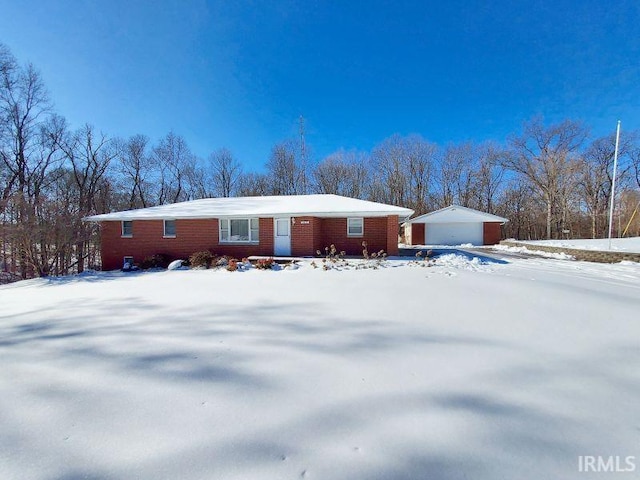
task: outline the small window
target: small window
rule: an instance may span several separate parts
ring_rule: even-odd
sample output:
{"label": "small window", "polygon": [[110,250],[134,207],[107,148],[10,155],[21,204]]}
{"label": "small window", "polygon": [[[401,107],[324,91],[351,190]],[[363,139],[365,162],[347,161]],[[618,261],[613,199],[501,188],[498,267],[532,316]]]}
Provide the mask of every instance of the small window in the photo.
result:
{"label": "small window", "polygon": [[276,236],[281,236],[288,237],[289,235],[289,220],[287,219],[277,219],[276,222]]}
{"label": "small window", "polygon": [[133,256],[124,256],[123,260],[123,264],[122,271],[128,272],[130,271],[137,270],[137,268],[134,263],[134,259]]}
{"label": "small window", "polygon": [[121,223],[121,227],[122,237],[132,237],[133,235],[133,228],[132,221],[122,221]]}
{"label": "small window", "polygon": [[363,218],[347,218],[347,236],[352,237],[359,237],[363,236],[364,229],[364,225]]}
{"label": "small window", "polygon": [[256,243],[259,241],[259,220],[256,218],[247,219],[221,219],[219,222],[220,227],[219,238],[220,242]]}
{"label": "small window", "polygon": [[175,238],[176,236],[176,225],[175,220],[164,220],[164,237],[167,238]]}

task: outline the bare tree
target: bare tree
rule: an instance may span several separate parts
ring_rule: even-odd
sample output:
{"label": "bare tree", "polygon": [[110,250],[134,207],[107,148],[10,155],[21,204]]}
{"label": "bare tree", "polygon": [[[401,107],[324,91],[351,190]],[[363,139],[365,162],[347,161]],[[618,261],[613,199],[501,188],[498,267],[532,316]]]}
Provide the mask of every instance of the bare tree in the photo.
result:
{"label": "bare tree", "polygon": [[157,202],[159,204],[175,203],[189,199],[189,187],[187,184],[188,175],[186,173],[189,168],[195,168],[195,159],[183,137],[170,132],[163,138],[153,150],[153,157],[159,172]]}
{"label": "bare tree", "polygon": [[333,194],[347,196],[354,198],[362,198],[366,190],[368,179],[368,172],[366,167],[367,159],[365,154],[353,151],[348,152],[341,150],[330,155],[317,164],[312,172],[312,177],[315,184],[314,188],[316,192],[326,194]]}
{"label": "bare tree", "polygon": [[373,167],[372,178],[369,186],[370,196],[372,200],[410,207],[418,213],[426,213],[433,190],[434,174],[434,166],[440,153],[438,147],[418,135],[403,136],[395,135],[385,140],[373,149],[371,163]]}
{"label": "bare tree", "polygon": [[82,217],[100,212],[96,204],[99,191],[102,186],[108,167],[117,154],[114,144],[102,133],[96,134],[93,127],[86,125],[69,136],[61,145],[70,163],[73,185],[77,193],[77,214],[74,219],[73,229],[76,234],[75,242],[77,262],[77,271],[81,273],[84,269],[84,263],[88,253],[88,243],[95,232],[91,230],[93,226],[82,221]]}
{"label": "bare tree", "polygon": [[430,198],[432,194],[434,179],[434,167],[440,152],[438,146],[429,142],[417,135],[413,135],[404,139],[406,160],[405,161],[408,174],[408,194],[409,196],[407,206],[412,209],[418,214],[428,213]]}
{"label": "bare tree", "polygon": [[306,193],[306,189],[305,174],[303,168],[298,159],[298,149],[294,141],[286,141],[273,146],[269,160],[266,165],[270,188],[270,194],[277,195],[294,195]]}
{"label": "bare tree", "polygon": [[471,206],[477,194],[476,189],[475,178],[477,165],[476,162],[476,146],[469,142],[459,144],[449,144],[444,150],[440,163],[437,176],[438,194],[438,205],[440,208],[448,206],[455,203],[467,207]]}
{"label": "bare tree", "polygon": [[240,164],[233,156],[230,150],[223,148],[214,152],[209,156],[208,165],[211,177],[212,195],[218,197],[229,197],[234,195],[239,180],[242,173],[242,169]]}
{"label": "bare tree", "polygon": [[149,141],[149,138],[144,135],[139,134],[131,137],[125,141],[116,141],[117,149],[118,171],[123,182],[123,189],[126,193],[127,201],[127,208],[131,209],[138,208],[144,208],[153,205],[153,195],[151,185],[151,181],[153,173],[153,162],[147,149]]}
{"label": "bare tree", "polygon": [[540,238],[541,231],[537,232],[538,224],[537,217],[539,214],[539,206],[534,195],[534,188],[526,177],[518,177],[509,182],[497,203],[495,212],[499,215],[509,219],[509,221],[504,227],[506,236],[524,240]]}
{"label": "bare tree", "polygon": [[640,188],[640,145],[636,144],[630,149],[629,154],[631,165],[632,170],[636,185]]}
{"label": "bare tree", "polygon": [[36,196],[40,190],[41,182],[49,167],[52,156],[43,153],[42,147],[48,143],[42,133],[51,113],[49,100],[40,74],[29,64],[21,68],[6,46],[0,44],[0,157],[5,183],[2,188],[3,232],[14,232],[10,251],[19,268],[21,277],[26,279],[29,268],[29,254],[32,237],[28,226],[34,223]]}
{"label": "bare tree", "polygon": [[404,142],[402,137],[397,135],[388,138],[373,149],[371,157],[374,169],[372,177],[371,192],[370,196],[373,200],[388,203],[395,205],[403,205],[407,203],[409,191],[408,178],[409,173],[406,168],[406,154]]}
{"label": "bare tree", "polygon": [[237,192],[239,196],[263,196],[271,194],[272,190],[269,177],[263,174],[253,173],[245,173],[240,176],[238,182]]}
{"label": "bare tree", "polygon": [[504,152],[501,148],[494,144],[490,143],[477,146],[478,160],[474,181],[474,191],[477,197],[475,203],[474,208],[492,213],[494,212],[495,204],[498,195],[503,186],[504,176],[505,172],[501,162]]}
{"label": "bare tree", "polygon": [[561,203],[563,192],[570,190],[570,186],[576,182],[576,158],[578,150],[584,141],[587,133],[584,127],[579,123],[568,120],[546,127],[543,123],[541,118],[535,118],[524,125],[522,134],[511,139],[509,155],[504,156],[503,164],[506,168],[526,177],[532,184],[546,205],[546,238],[552,238],[554,220],[558,215],[558,207]]}

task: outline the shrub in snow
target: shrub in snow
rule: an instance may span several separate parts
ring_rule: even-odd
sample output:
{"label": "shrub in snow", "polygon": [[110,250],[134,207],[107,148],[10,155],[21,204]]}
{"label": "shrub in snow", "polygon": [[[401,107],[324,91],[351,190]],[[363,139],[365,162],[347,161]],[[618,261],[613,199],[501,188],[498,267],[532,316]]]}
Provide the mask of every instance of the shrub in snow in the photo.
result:
{"label": "shrub in snow", "polygon": [[407,264],[410,266],[414,266],[429,267],[433,265],[433,263],[430,258],[434,255],[432,250],[425,250],[427,251],[419,250],[415,255],[415,259]]}
{"label": "shrub in snow", "polygon": [[[387,255],[383,249],[369,254],[367,241],[362,241],[362,248],[363,260],[359,262],[356,260],[352,261],[348,261],[344,258],[347,252],[343,251],[338,251],[334,243],[325,248],[325,255],[322,259],[322,269],[326,271],[332,269],[338,269],[338,270],[355,268],[356,269],[364,269],[369,268],[376,269],[383,265],[387,258]],[[314,260],[310,265],[314,268],[319,268]],[[321,250],[316,250],[318,255],[322,254]]]}
{"label": "shrub in snow", "polygon": [[[347,253],[344,251],[338,251],[334,243],[329,246],[330,247],[325,247],[324,252],[325,250],[324,257],[322,260],[323,266],[323,270],[327,270],[339,267],[348,266],[348,262],[343,258]],[[321,251],[317,249],[317,255],[322,255]],[[316,268],[314,263],[314,268]]]}
{"label": "shrub in snow", "polygon": [[362,241],[363,251],[363,257],[365,261],[363,264],[359,265],[359,268],[371,268],[376,269],[381,266],[386,259],[387,255],[382,249],[377,252],[373,252],[372,254],[369,254],[367,241]]}
{"label": "shrub in snow", "polygon": [[[325,259],[329,261],[336,262],[341,260],[346,254],[345,250],[338,252],[337,248],[336,248],[335,244],[331,244],[329,247],[325,247]],[[321,251],[317,250],[317,255],[322,255]]]}
{"label": "shrub in snow", "polygon": [[189,263],[192,268],[206,268],[206,269],[210,268],[212,262],[215,257],[208,251],[202,251],[192,254],[189,258]]}
{"label": "shrub in snow", "polygon": [[226,268],[226,270],[233,272],[238,270],[238,263],[237,259],[232,259],[234,258],[230,259],[229,258]]}
{"label": "shrub in snow", "polygon": [[225,256],[223,256],[216,259],[215,260],[214,265],[217,267],[225,267],[228,265],[229,261],[229,257]]}
{"label": "shrub in snow", "polygon": [[145,258],[140,264],[140,268],[144,269],[159,268],[167,268],[171,261],[171,257],[166,254],[159,253]]}
{"label": "shrub in snow", "polygon": [[264,259],[258,259],[255,264],[255,268],[264,270],[271,269],[274,267],[275,263],[274,259],[271,257]]}

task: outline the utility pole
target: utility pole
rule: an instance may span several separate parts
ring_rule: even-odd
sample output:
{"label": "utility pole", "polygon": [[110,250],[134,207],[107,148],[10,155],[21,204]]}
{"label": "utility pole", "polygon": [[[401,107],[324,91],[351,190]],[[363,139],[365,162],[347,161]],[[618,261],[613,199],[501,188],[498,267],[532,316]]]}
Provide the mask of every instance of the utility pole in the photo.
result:
{"label": "utility pole", "polygon": [[304,119],[303,115],[300,115],[299,120],[300,149],[300,155],[301,181],[303,192],[303,194],[309,193],[307,191],[306,166],[306,151],[305,136]]}
{"label": "utility pole", "polygon": [[620,119],[617,123],[616,137],[614,155],[613,176],[612,180],[611,197],[610,205],[609,222],[608,239],[609,237],[608,245],[608,249],[611,250],[611,243],[613,224],[614,203],[615,199],[615,190],[616,176],[618,155],[619,139],[621,122]]}

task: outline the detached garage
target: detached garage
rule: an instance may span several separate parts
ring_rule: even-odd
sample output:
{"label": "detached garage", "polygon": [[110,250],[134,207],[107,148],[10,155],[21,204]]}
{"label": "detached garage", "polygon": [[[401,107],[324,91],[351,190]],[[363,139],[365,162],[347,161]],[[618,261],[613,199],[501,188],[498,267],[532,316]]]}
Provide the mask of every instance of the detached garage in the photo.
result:
{"label": "detached garage", "polygon": [[476,210],[456,205],[447,207],[415,218],[404,223],[405,242],[409,245],[459,245],[463,244],[482,245],[491,245],[499,242],[501,238],[501,231],[500,226],[509,221],[505,218]]}

